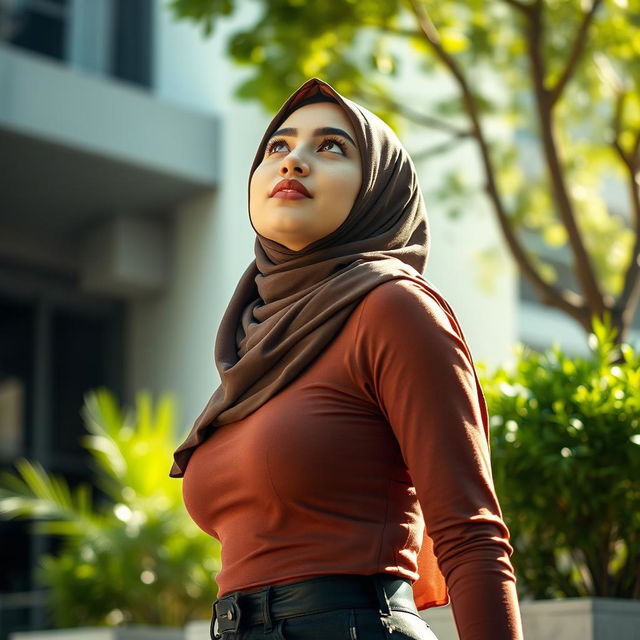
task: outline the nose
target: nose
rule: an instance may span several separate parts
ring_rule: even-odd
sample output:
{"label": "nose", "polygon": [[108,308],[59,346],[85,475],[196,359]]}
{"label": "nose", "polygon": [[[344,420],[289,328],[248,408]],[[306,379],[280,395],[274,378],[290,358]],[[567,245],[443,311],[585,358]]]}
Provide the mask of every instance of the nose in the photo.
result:
{"label": "nose", "polygon": [[305,160],[294,151],[292,151],[285,156],[280,163],[279,172],[281,176],[289,176],[293,175],[300,176],[306,176],[309,172],[309,165]]}

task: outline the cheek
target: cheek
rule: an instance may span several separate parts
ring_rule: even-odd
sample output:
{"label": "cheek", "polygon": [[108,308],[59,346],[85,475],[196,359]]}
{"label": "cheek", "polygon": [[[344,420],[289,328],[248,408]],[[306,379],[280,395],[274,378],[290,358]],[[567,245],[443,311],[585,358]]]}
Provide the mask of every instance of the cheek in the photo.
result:
{"label": "cheek", "polygon": [[359,191],[361,184],[361,177],[359,173],[353,172],[344,172],[335,178],[331,191],[332,195],[332,199],[337,200],[345,207],[351,208]]}
{"label": "cheek", "polygon": [[257,169],[252,176],[249,187],[249,209],[250,213],[254,213],[256,209],[260,208],[264,201],[266,186],[264,175]]}

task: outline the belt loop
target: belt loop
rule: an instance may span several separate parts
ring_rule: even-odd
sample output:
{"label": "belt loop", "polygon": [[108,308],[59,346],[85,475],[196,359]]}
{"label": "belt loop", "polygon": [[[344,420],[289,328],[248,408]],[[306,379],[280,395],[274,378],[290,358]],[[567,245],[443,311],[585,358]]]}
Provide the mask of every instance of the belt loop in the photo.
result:
{"label": "belt loop", "polygon": [[273,628],[271,616],[270,605],[271,586],[269,585],[263,593],[262,604],[262,611],[264,623],[264,627],[265,633],[271,633]]}
{"label": "belt loop", "polygon": [[373,577],[374,582],[379,605],[379,610],[382,616],[391,616],[391,611],[389,601],[385,590],[384,585],[381,574],[375,574]]}

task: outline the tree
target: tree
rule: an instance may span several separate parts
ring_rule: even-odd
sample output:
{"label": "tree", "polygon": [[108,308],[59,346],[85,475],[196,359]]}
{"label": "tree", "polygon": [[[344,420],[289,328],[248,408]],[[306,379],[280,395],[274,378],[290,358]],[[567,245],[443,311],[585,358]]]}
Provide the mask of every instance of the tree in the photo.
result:
{"label": "tree", "polygon": [[[444,4],[422,0],[262,0],[262,15],[252,27],[232,34],[227,49],[237,63],[251,67],[252,75],[237,88],[236,97],[258,100],[273,112],[295,88],[312,76],[320,76],[342,93],[361,102],[396,126],[404,119],[447,134],[449,141],[426,150],[425,156],[434,158],[468,139],[474,142],[481,161],[485,192],[512,257],[544,303],[571,316],[589,334],[593,316],[602,319],[608,310],[619,340],[625,342],[640,296],[640,0],[453,0]],[[446,72],[457,89],[457,97],[440,100],[430,114],[392,96],[388,88],[408,55],[417,57],[425,78],[435,72]],[[544,170],[538,177],[527,176],[523,167],[531,158],[518,162],[516,145],[490,139],[486,128],[489,117],[506,117],[520,132],[536,139]],[[231,0],[173,0],[168,4],[177,18],[195,20],[209,36],[221,17],[232,15],[242,3]],[[611,209],[604,200],[601,186],[613,178],[625,181],[630,212]],[[576,286],[559,284],[557,270],[543,256],[569,251]],[[508,97],[505,105],[483,90],[483,71],[489,70],[502,85]],[[457,174],[446,175],[444,193],[464,199],[470,194]]]}

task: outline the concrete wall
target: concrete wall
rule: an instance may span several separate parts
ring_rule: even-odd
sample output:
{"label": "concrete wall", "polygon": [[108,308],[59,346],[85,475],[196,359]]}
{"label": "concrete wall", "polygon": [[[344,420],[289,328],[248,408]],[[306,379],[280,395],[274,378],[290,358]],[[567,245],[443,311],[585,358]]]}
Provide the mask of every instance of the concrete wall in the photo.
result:
{"label": "concrete wall", "polygon": [[235,102],[230,93],[243,74],[229,62],[224,53],[225,34],[235,25],[251,18],[250,12],[219,25],[212,40],[204,41],[200,28],[184,22],[176,23],[158,1],[156,17],[156,96],[214,114],[219,122],[218,150],[220,162],[219,187],[171,212],[172,268],[169,285],[161,296],[132,303],[130,308],[128,345],[129,363],[129,388],[132,393],[143,388],[156,393],[175,392],[178,402],[179,433],[189,428],[220,381],[213,360],[213,347],[218,324],[239,278],[253,258],[254,233],[249,221],[247,201],[247,178],[257,145],[270,118],[259,106]]}

